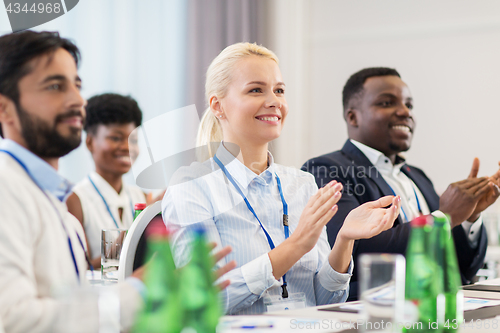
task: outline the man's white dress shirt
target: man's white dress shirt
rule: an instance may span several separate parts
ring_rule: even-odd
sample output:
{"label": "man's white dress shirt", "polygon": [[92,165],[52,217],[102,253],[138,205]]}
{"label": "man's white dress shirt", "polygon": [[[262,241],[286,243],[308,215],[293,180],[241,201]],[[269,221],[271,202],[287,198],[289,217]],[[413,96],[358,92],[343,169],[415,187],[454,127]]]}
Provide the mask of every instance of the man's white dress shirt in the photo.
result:
{"label": "man's white dress shirt", "polygon": [[[427,215],[431,213],[423,195],[413,181],[401,171],[401,167],[405,164],[404,160],[394,166],[389,158],[382,153],[372,148],[357,141],[351,139],[350,141],[364,154],[380,173],[389,186],[390,186],[395,194],[401,196],[402,210],[401,214],[405,223],[410,221],[421,214]],[[467,236],[472,247],[477,247],[478,240],[480,235],[480,230],[482,223],[482,219],[480,216],[479,220],[474,223],[466,221],[461,224]]]}
{"label": "man's white dress shirt", "polygon": [[[5,150],[16,157],[0,151],[0,210],[1,214],[0,231],[0,318],[6,333],[70,332],[73,327],[85,332],[98,332],[99,320],[97,304],[90,304],[76,301],[69,303],[57,299],[53,293],[62,287],[73,288],[89,284],[85,277],[87,266],[84,249],[85,239],[81,225],[77,219],[69,213],[64,201],[71,192],[71,184],[59,175],[54,168],[26,149],[10,140],[5,139],[0,142],[0,150]],[[121,303],[120,319],[123,327],[130,327],[142,300],[138,291],[130,283],[122,283],[117,287]],[[71,241],[75,260],[73,261],[69,245]],[[78,236],[82,239],[83,247],[79,240]],[[25,169],[16,159],[24,165]]]}

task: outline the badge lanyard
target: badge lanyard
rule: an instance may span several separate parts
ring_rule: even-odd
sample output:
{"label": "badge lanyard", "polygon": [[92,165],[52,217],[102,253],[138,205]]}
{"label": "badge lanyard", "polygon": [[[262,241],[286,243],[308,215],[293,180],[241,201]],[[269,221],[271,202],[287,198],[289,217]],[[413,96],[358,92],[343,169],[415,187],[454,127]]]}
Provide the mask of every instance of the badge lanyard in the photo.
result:
{"label": "badge lanyard", "polygon": [[[12,157],[26,172],[33,181],[47,198],[50,203],[56,212],[58,216],[62,226],[66,234],[70,251],[74,266],[78,281],[80,284],[80,276],[79,271],[74,252],[71,240],[67,229],[64,223],[59,211],[45,191],[41,188],[33,178],[27,168],[15,155],[8,151],[4,150],[0,150],[2,152],[4,152]],[[76,232],[77,237],[82,248],[85,254],[85,258],[93,275],[93,267],[90,262],[90,260],[86,251],[83,243],[78,233]]]}
{"label": "badge lanyard", "polygon": [[[108,212],[112,219],[115,225],[118,229],[120,228],[111,211],[109,206],[106,201],[104,197],[99,190],[93,181],[91,179],[89,174],[88,178],[91,183],[97,192],[100,196],[106,207]],[[130,204],[131,208],[132,216],[133,217],[135,213],[133,205],[131,199],[130,200]]]}
{"label": "badge lanyard", "polygon": [[[217,157],[215,154],[213,158],[218,165],[224,173],[228,179],[233,185],[244,200],[247,206],[250,211],[255,217],[259,223],[262,229],[265,234],[271,249],[271,250],[275,248],[275,246],[270,236],[262,224],[248,200],[225,167]],[[283,195],[280,179],[276,173],[275,174],[277,181],[278,188],[283,206],[283,220],[285,239],[289,237],[288,208],[288,207]],[[286,274],[283,275],[282,296],[284,298],[288,298],[287,284],[286,279]]]}
{"label": "badge lanyard", "polygon": [[[418,197],[418,196],[414,187],[412,186],[413,191],[416,199],[418,210],[421,216],[423,214],[420,203]],[[408,218],[402,206],[401,205],[401,210],[407,222],[409,222]],[[390,188],[394,196],[396,196],[396,194],[392,187],[389,185]]]}

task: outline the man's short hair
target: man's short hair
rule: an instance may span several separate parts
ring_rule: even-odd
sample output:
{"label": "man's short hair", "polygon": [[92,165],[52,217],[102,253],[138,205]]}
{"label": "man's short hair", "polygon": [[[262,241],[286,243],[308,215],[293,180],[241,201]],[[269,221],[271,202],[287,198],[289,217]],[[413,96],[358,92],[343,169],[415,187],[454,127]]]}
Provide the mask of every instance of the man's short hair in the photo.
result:
{"label": "man's short hair", "polygon": [[353,97],[357,97],[359,93],[363,92],[363,86],[366,80],[371,77],[382,76],[396,76],[401,77],[399,73],[395,69],[384,67],[374,67],[363,69],[350,76],[345,85],[342,92],[344,113],[349,107],[349,103]]}
{"label": "man's short hair", "polygon": [[[32,60],[43,55],[53,53],[61,47],[70,53],[74,59],[77,66],[80,58],[80,53],[76,45],[68,39],[61,38],[58,32],[45,32],[23,31],[5,35],[0,37],[0,93],[13,101],[19,110],[19,91],[18,84],[21,79],[33,70],[28,64]],[[0,123],[0,136],[4,136],[3,135]]]}
{"label": "man's short hair", "polygon": [[136,127],[140,126],[142,122],[142,113],[136,101],[132,97],[109,93],[97,95],[90,98],[86,107],[86,112],[87,114],[84,128],[87,133],[95,134],[98,125],[123,124],[134,123]]}

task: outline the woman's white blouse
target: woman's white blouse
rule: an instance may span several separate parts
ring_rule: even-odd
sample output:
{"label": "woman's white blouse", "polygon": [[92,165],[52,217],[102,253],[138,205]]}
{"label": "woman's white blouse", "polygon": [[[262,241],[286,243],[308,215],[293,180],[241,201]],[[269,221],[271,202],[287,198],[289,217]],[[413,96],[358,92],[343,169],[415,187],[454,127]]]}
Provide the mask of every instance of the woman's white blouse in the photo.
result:
{"label": "woman's white blouse", "polygon": [[[227,257],[218,263],[218,268],[232,260],[237,261],[237,268],[226,274],[222,279],[229,279],[231,283],[223,294],[227,314],[255,314],[265,312],[262,296],[267,292],[272,295],[280,294],[282,281],[277,281],[272,274],[272,268],[268,253],[271,249],[266,237],[258,221],[250,211],[241,196],[212,158],[203,163],[194,163],[188,167],[180,168],[173,176],[162,203],[163,218],[167,226],[179,229],[173,239],[175,260],[178,266],[184,265],[189,259],[191,233],[190,229],[202,226],[206,229],[208,241],[217,242],[216,251],[227,245],[231,246],[233,250]],[[275,164],[269,152],[269,168],[258,176],[238,160],[221,144],[216,154],[245,195],[276,246],[285,240],[283,224],[283,207],[276,180],[275,172],[280,178],[284,197],[288,205],[290,235],[298,225],[300,216],[310,197],[318,190],[312,175],[296,169]],[[315,247],[294,265],[286,275],[289,293],[305,292],[307,307],[346,301],[353,263],[352,259],[347,273],[343,274],[334,271],[329,264],[328,257],[330,250],[325,227]]]}
{"label": "woman's white blouse", "polygon": [[[74,186],[73,191],[79,198],[82,206],[83,216],[83,224],[88,243],[92,259],[100,257],[101,249],[101,229],[117,229],[117,228],[101,197],[93,186],[88,177],[86,177]],[[104,198],[112,214],[120,229],[128,229],[131,225],[133,221],[133,208],[136,203],[146,203],[146,197],[140,188],[136,186],[131,186],[124,183],[121,192],[117,193],[115,189],[103,178],[95,172],[91,172],[89,176]],[[122,218],[120,221],[119,212],[119,208],[122,208]]]}

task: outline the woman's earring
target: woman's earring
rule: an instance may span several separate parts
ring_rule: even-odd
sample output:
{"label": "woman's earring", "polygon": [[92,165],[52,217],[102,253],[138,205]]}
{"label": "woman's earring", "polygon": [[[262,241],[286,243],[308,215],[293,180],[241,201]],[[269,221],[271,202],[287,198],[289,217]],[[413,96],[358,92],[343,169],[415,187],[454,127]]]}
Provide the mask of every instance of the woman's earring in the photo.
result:
{"label": "woman's earring", "polygon": [[221,113],[218,117],[221,118],[222,118],[222,117]]}

